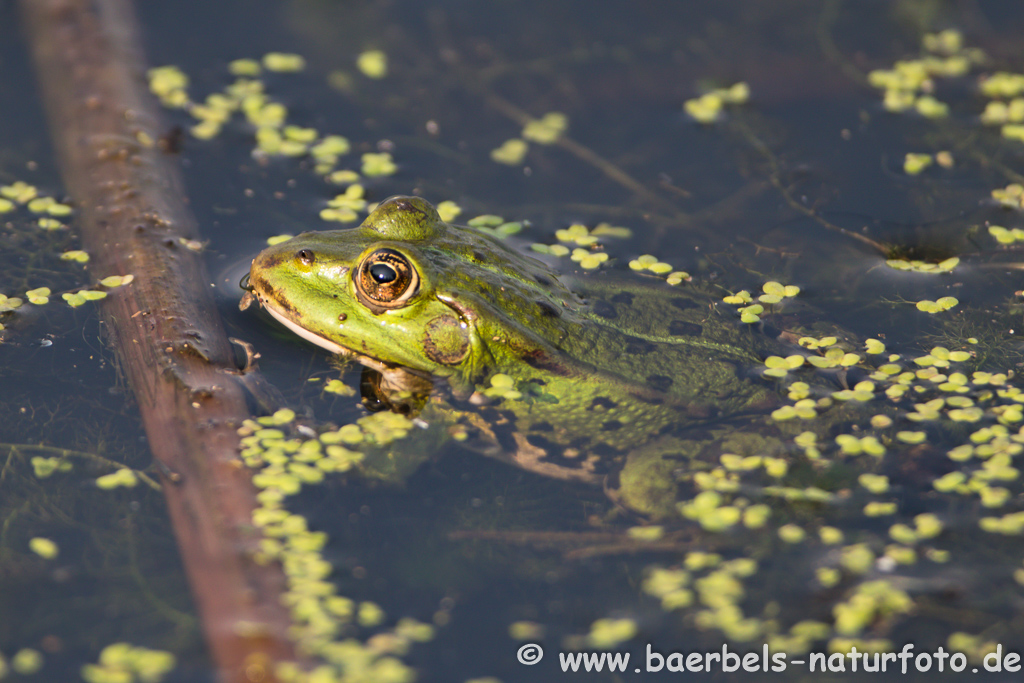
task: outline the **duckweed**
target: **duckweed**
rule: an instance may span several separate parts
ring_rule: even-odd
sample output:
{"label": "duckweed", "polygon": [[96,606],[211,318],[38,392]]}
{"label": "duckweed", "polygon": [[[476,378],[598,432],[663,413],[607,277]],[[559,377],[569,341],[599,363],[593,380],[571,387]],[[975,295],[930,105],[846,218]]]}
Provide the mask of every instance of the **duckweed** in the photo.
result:
{"label": "duckweed", "polygon": [[914,519],[916,530],[916,534],[918,538],[927,539],[933,538],[939,535],[943,529],[943,525],[940,519],[935,515],[931,513],[923,513],[918,515]]}
{"label": "duckweed", "polygon": [[714,90],[694,99],[688,100],[683,105],[684,111],[695,120],[700,123],[707,124],[717,121],[721,116],[724,106],[728,104],[741,104],[747,102],[750,96],[749,86],[744,82],[739,82],[728,88]]}
{"label": "duckweed", "polygon": [[648,574],[641,586],[644,592],[661,600],[662,608],[668,611],[688,607],[693,602],[693,592],[686,587],[690,580],[690,573],[681,569],[666,569],[658,567],[649,568]]}
{"label": "duckweed", "polygon": [[[46,196],[39,196],[26,202],[26,208],[33,213],[46,213],[56,216],[66,216],[71,214],[72,210],[70,206],[58,203],[51,197]],[[25,187],[35,191],[30,185]]]}
{"label": "duckweed", "polygon": [[918,540],[917,533],[907,525],[898,523],[892,525],[889,529],[889,536],[894,540],[905,545],[913,545]]}
{"label": "duckweed", "polygon": [[854,574],[864,574],[868,572],[874,564],[875,556],[869,547],[863,543],[843,547],[840,556],[840,564],[846,569]]}
{"label": "duckweed", "polygon": [[908,444],[919,444],[924,442],[927,437],[926,433],[922,431],[900,431],[895,435],[898,440]]}
{"label": "duckweed", "polygon": [[[516,234],[523,229],[525,223],[517,221],[506,221],[500,216],[488,214],[478,216],[467,221],[467,225],[498,238],[504,238],[510,235]],[[561,256],[569,254],[569,249],[561,245],[531,245],[534,250]]]}
{"label": "duckweed", "polygon": [[107,293],[103,291],[91,290],[84,289],[77,292],[69,293],[63,293],[62,298],[70,307],[77,307],[83,305],[89,301],[98,300],[106,297]]}
{"label": "duckweed", "polygon": [[387,76],[388,68],[387,56],[382,50],[368,50],[359,54],[356,61],[356,65],[359,71],[368,78],[375,79],[381,79]]}
{"label": "duckweed", "polygon": [[607,261],[609,257],[607,253],[602,251],[597,252],[593,252],[583,249],[577,248],[572,251],[571,258],[574,261],[579,263],[581,268],[586,269],[596,269],[603,263]]}
{"label": "duckweed", "polygon": [[738,309],[741,322],[752,324],[760,321],[760,314],[764,312],[764,307],[758,303],[753,305],[744,307]]}
{"label": "duckweed", "polygon": [[820,567],[815,570],[815,577],[817,580],[823,587],[828,588],[835,586],[841,581],[842,576],[840,571],[831,567]]}
{"label": "duckweed", "polygon": [[26,292],[25,297],[32,305],[46,305],[49,301],[49,297],[52,292],[48,287],[40,287]]}
{"label": "duckweed", "polygon": [[40,652],[31,648],[24,648],[16,652],[11,659],[11,668],[17,673],[25,676],[37,673],[43,666],[43,658]]}
{"label": "duckweed", "polygon": [[777,356],[770,356],[764,360],[764,364],[767,368],[763,374],[767,376],[776,377],[783,377],[787,375],[789,371],[800,367],[804,364],[805,360],[804,356],[798,355],[792,355],[784,358]]}
{"label": "duckweed", "polygon": [[927,262],[920,260],[890,259],[886,261],[886,265],[893,269],[913,272],[934,274],[952,272],[954,268],[958,265],[960,261],[959,257],[952,257],[937,263]]}
{"label": "duckweed", "polygon": [[490,378],[491,386],[483,390],[484,396],[502,398],[512,400],[518,399],[522,397],[522,393],[516,389],[514,379],[507,375],[502,373],[497,373]]}
{"label": "duckweed", "polygon": [[1012,209],[1019,209],[1024,208],[1024,186],[1017,183],[1011,183],[1004,188],[991,190],[991,195],[994,200],[1004,207]]}
{"label": "duckweed", "polygon": [[305,60],[301,55],[290,53],[271,52],[264,55],[262,59],[262,66],[269,71],[278,72],[293,72],[302,71],[306,65]]}
{"label": "duckweed", "polygon": [[662,274],[670,272],[673,268],[670,264],[661,262],[654,255],[645,254],[629,262],[629,268],[636,271],[649,270],[657,274]]}
{"label": "duckweed", "polygon": [[712,568],[721,564],[722,559],[719,554],[700,551],[693,551],[687,553],[684,559],[684,565],[689,569],[694,571],[707,568]]}
{"label": "duckweed", "polygon": [[41,229],[50,231],[64,229],[68,227],[52,216],[66,217],[70,215],[73,211],[71,206],[57,202],[53,197],[41,195],[38,188],[23,181],[17,181],[9,185],[0,186],[0,214],[15,212],[21,205],[32,214],[49,214],[36,220],[36,225]]}
{"label": "duckweed", "polygon": [[134,281],[134,275],[130,274],[121,276],[117,275],[108,276],[100,280],[100,284],[104,287],[110,289],[116,288],[122,286],[127,285]]}
{"label": "duckweed", "polygon": [[355,390],[340,380],[336,379],[330,379],[325,385],[323,391],[342,396],[355,396]]}
{"label": "duckweed", "polygon": [[405,682],[413,680],[413,671],[391,655],[404,655],[412,642],[425,642],[433,637],[433,627],[405,617],[391,631],[378,632],[364,643],[350,638],[343,641],[336,640],[348,624],[367,629],[378,628],[387,618],[376,602],[357,602],[337,594],[334,585],[326,579],[333,567],[320,555],[327,541],[326,533],[311,531],[305,519],[284,509],[284,497],[297,493],[303,485],[320,483],[328,472],[347,472],[363,461],[364,454],[341,445],[385,446],[406,436],[413,423],[405,417],[390,412],[373,414],[333,431],[326,431],[311,439],[288,438],[286,432],[296,417],[293,411],[285,409],[257,420],[247,420],[239,430],[242,449],[240,454],[247,465],[257,470],[252,482],[261,490],[257,497],[262,505],[254,511],[253,522],[265,535],[255,559],[260,562],[281,561],[289,583],[284,601],[291,611],[294,624],[291,635],[303,650],[328,662],[306,674],[295,663],[280,663],[275,672],[282,681],[347,680],[349,676],[366,676],[368,680]]}
{"label": "duckweed", "polygon": [[612,649],[624,642],[631,640],[637,634],[638,628],[635,621],[627,618],[617,619],[606,619],[597,619],[591,626],[587,639],[588,645],[596,649]]}
{"label": "duckweed", "polygon": [[31,462],[35,476],[41,479],[46,478],[57,472],[68,472],[72,470],[73,466],[71,462],[59,457],[44,457],[36,456],[31,459]]}
{"label": "duckweed", "polygon": [[521,641],[529,641],[543,638],[545,630],[543,626],[535,622],[527,621],[518,621],[510,624],[508,630],[510,638]]}
{"label": "duckweed", "polygon": [[904,160],[903,168],[905,173],[909,175],[917,175],[933,164],[934,160],[931,154],[907,153]]}
{"label": "duckweed", "polygon": [[446,222],[450,222],[457,218],[462,213],[462,209],[456,202],[449,200],[445,200],[437,204],[436,208],[442,221]]}
{"label": "duckweed", "polygon": [[835,545],[843,542],[844,536],[843,532],[837,528],[829,526],[824,526],[819,529],[819,537],[822,543],[828,545]]}
{"label": "duckweed", "polygon": [[252,77],[259,76],[262,70],[260,64],[257,60],[249,59],[236,59],[229,63],[228,68],[229,73],[236,76],[243,76]]}
{"label": "duckweed", "polygon": [[922,45],[927,54],[920,59],[896,61],[892,69],[875,70],[868,74],[869,84],[884,91],[883,106],[886,110],[894,112],[915,111],[925,118],[941,118],[948,115],[949,107],[930,94],[934,89],[934,79],[960,77],[966,75],[973,65],[982,61],[983,56],[980,51],[959,47],[955,50],[947,50],[952,41],[937,49],[937,43],[926,35]]}
{"label": "duckweed", "polygon": [[691,501],[678,504],[679,511],[686,517],[697,521],[705,530],[713,532],[721,532],[735,525],[741,520],[742,514],[741,510],[733,506],[719,506],[724,501],[717,491],[711,490],[700,493]]}
{"label": "duckweed", "polygon": [[62,253],[60,257],[63,260],[72,261],[84,264],[89,261],[89,255],[87,252],[79,250],[71,250]]}
{"label": "duckweed", "polygon": [[573,224],[567,228],[555,231],[555,237],[561,242],[567,242],[574,243],[580,246],[590,246],[596,244],[600,238],[596,235],[591,235],[589,229],[585,226],[581,224]]}
{"label": "duckweed", "polygon": [[98,664],[85,664],[81,670],[81,676],[88,683],[159,683],[176,665],[176,659],[172,653],[140,647],[121,642],[109,645],[101,651]]}
{"label": "duckweed", "polygon": [[8,297],[5,295],[0,294],[0,313],[3,313],[13,311],[19,308],[24,304],[23,300],[17,297]]}
{"label": "duckweed", "polygon": [[745,290],[741,290],[735,294],[727,296],[722,299],[724,303],[740,305],[752,302],[752,299],[749,291]]}
{"label": "duckweed", "polygon": [[355,222],[358,218],[358,213],[366,209],[367,203],[364,197],[364,187],[359,184],[352,184],[345,191],[327,202],[327,208],[320,211],[320,217],[324,220],[342,222]]}
{"label": "duckweed", "polygon": [[527,142],[519,138],[511,138],[502,143],[501,145],[490,152],[490,158],[495,162],[511,166],[517,166],[522,164],[530,147]]}
{"label": "duckweed", "polygon": [[1024,241],[1024,230],[1017,228],[1008,229],[1000,226],[990,226],[987,231],[1001,244],[1012,244],[1017,242]]}
{"label": "duckweed", "polygon": [[868,473],[863,473],[858,478],[858,483],[870,492],[876,494],[882,494],[889,490],[889,480],[887,476]]}
{"label": "duckweed", "polygon": [[769,521],[771,514],[771,510],[769,506],[762,504],[757,504],[744,508],[742,515],[743,525],[750,529],[758,529],[763,527]]}
{"label": "duckweed", "polygon": [[804,420],[810,420],[815,418],[818,414],[816,410],[816,402],[812,399],[805,399],[797,401],[791,406],[784,406],[776,410],[771,413],[771,419],[778,421],[785,421],[797,418]]}
{"label": "duckweed", "polygon": [[786,285],[773,281],[769,281],[763,285],[763,294],[758,297],[760,303],[752,304],[753,299],[749,291],[743,290],[723,298],[722,302],[742,306],[738,310],[742,322],[752,324],[760,321],[760,316],[765,310],[763,304],[772,305],[780,303],[786,298],[795,297],[800,291],[799,287],[792,285]]}
{"label": "duckweed", "polygon": [[158,97],[160,101],[165,107],[174,108],[181,108],[187,105],[189,100],[186,91],[189,84],[189,78],[176,66],[162,66],[149,69],[147,73],[151,92]]}
{"label": "duckweed", "polygon": [[[187,93],[188,79],[175,67],[159,67],[150,71],[150,87],[166,107],[185,109],[197,122],[191,129],[192,136],[208,140],[219,134],[237,112],[256,130],[254,156],[312,157],[314,171],[338,184],[350,184],[360,179],[352,170],[335,170],[340,157],[350,152],[352,146],[344,136],[330,134],[322,136],[316,129],[296,125],[288,122],[289,110],[284,104],[274,101],[267,95],[264,83],[258,78],[264,70],[278,72],[292,72],[304,69],[305,61],[299,54],[269,53],[260,61],[243,59],[236,60],[229,65],[229,72],[236,78],[220,92],[211,94],[202,102],[192,101]],[[396,167],[389,153],[373,154],[363,160],[364,175],[389,175],[395,172]]]}
{"label": "duckweed", "polygon": [[914,604],[905,592],[895,588],[885,580],[862,583],[847,602],[837,604],[833,609],[835,620],[835,631],[841,635],[858,635],[876,619],[909,612]]}
{"label": "duckweed", "polygon": [[660,526],[655,525],[651,526],[638,526],[627,528],[627,535],[634,540],[651,542],[660,540],[664,535],[664,528]]}
{"label": "duckweed", "polygon": [[937,313],[952,309],[958,305],[959,301],[955,297],[947,296],[934,301],[928,300],[923,300],[916,303],[917,310],[929,313]]}
{"label": "duckweed", "polygon": [[865,454],[880,457],[884,455],[886,451],[884,447],[875,436],[870,436],[859,437],[849,434],[841,434],[835,437],[835,442],[840,448],[841,453],[848,455],[856,455]]}
{"label": "duckweed", "polygon": [[886,502],[872,501],[865,505],[862,512],[867,517],[878,517],[896,514],[898,509],[896,504],[892,502]]}
{"label": "duckweed", "polygon": [[132,488],[137,485],[138,481],[136,474],[131,469],[121,468],[112,473],[100,477],[96,479],[96,485],[102,489],[112,489],[120,487]]}
{"label": "duckweed", "polygon": [[19,204],[27,204],[37,197],[38,193],[38,189],[34,186],[22,181],[17,181],[9,185],[0,186],[0,195]]}
{"label": "duckweed", "polygon": [[467,223],[468,226],[478,228],[494,228],[504,223],[504,219],[500,216],[489,214],[484,214],[471,219]]}
{"label": "duckweed", "polygon": [[550,112],[537,119],[531,120],[522,130],[521,135],[523,139],[543,145],[550,145],[558,140],[568,128],[568,118],[565,114],[558,112]]}
{"label": "duckweed", "polygon": [[593,228],[590,234],[599,237],[613,237],[623,239],[627,239],[631,237],[633,233],[631,229],[623,226],[614,226],[603,221]]}
{"label": "duckweed", "polygon": [[957,30],[953,29],[947,29],[938,33],[926,34],[921,41],[924,47],[928,52],[949,55],[960,53],[963,48],[963,42],[961,33]]}
{"label": "duckweed", "polygon": [[366,628],[371,628],[380,625],[385,619],[385,613],[379,606],[372,602],[364,602],[359,605],[357,616],[357,620],[360,625]]}
{"label": "duckweed", "polygon": [[672,285],[677,285],[685,281],[691,281],[692,279],[689,273],[682,271],[672,271],[666,279],[667,284]]}
{"label": "duckweed", "polygon": [[41,537],[35,537],[29,540],[29,547],[32,552],[44,559],[53,559],[57,557],[59,553],[59,549],[56,543],[49,539]]}
{"label": "duckweed", "polygon": [[[765,294],[758,298],[765,303],[776,303],[783,298],[791,298],[796,296],[800,293],[800,288],[794,285],[786,285],[773,281],[768,281],[763,286],[763,290]],[[765,297],[771,297],[773,301],[765,301]]]}

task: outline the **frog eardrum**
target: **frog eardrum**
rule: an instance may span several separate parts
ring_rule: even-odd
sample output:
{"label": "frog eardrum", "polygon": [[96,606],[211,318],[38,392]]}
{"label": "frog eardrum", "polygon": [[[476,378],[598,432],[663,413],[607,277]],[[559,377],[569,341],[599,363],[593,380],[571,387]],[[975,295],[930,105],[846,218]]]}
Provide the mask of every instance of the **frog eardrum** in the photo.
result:
{"label": "frog eardrum", "polygon": [[383,248],[374,251],[364,258],[354,274],[354,279],[358,296],[369,300],[378,306],[388,309],[401,308],[416,292],[419,285],[419,274],[406,257],[393,249]]}

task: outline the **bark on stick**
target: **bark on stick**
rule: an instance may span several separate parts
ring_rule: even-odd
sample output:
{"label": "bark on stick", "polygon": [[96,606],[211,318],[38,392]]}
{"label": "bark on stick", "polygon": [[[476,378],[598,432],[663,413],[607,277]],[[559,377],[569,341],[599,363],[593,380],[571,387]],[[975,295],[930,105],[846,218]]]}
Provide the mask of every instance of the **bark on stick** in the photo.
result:
{"label": "bark on stick", "polygon": [[75,204],[84,245],[91,255],[90,268],[93,277],[132,274],[135,282],[113,290],[101,304],[106,330],[139,405],[153,455],[166,469],[163,486],[177,540],[213,659],[223,682],[272,681],[272,661],[294,657],[286,633],[290,620],[279,599],[286,585],[279,567],[257,565],[249,558],[259,538],[250,521],[255,499],[249,474],[238,459],[236,427],[249,414],[247,381],[234,365],[233,354],[210,295],[210,280],[199,256],[184,246],[181,239],[198,239],[197,225],[188,208],[175,158],[156,143],[165,132],[144,81],[146,68],[129,0],[20,0],[64,182]]}

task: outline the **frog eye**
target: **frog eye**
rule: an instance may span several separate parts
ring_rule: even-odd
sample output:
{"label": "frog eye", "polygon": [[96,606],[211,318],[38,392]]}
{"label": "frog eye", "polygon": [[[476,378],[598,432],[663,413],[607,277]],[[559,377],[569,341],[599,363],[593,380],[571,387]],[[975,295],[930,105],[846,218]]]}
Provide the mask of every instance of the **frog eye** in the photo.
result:
{"label": "frog eye", "polygon": [[398,308],[404,305],[419,288],[419,276],[415,268],[405,256],[394,250],[385,248],[376,250],[363,259],[354,275],[354,279],[360,298],[366,297],[371,308],[375,305],[384,308]]}

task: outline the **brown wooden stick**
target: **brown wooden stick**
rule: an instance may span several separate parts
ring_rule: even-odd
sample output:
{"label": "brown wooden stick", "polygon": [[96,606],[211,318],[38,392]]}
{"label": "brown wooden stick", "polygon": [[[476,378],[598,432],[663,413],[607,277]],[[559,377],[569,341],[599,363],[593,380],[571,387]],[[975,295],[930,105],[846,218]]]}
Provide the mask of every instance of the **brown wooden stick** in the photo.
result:
{"label": "brown wooden stick", "polygon": [[239,422],[248,416],[246,383],[237,368],[210,294],[210,280],[198,255],[181,245],[180,238],[197,239],[195,220],[186,206],[176,162],[153,143],[164,133],[144,80],[145,61],[138,43],[130,0],[21,0],[64,181],[76,205],[84,243],[91,255],[90,270],[94,277],[134,274],[134,283],[111,291],[101,305],[105,327],[138,402],[153,453],[166,471],[163,485],[177,540],[214,661],[225,683],[273,680],[272,661],[294,657],[286,634],[290,619],[279,601],[286,584],[278,566],[259,566],[249,558],[259,537],[250,520],[256,502],[250,477],[237,456]]}

